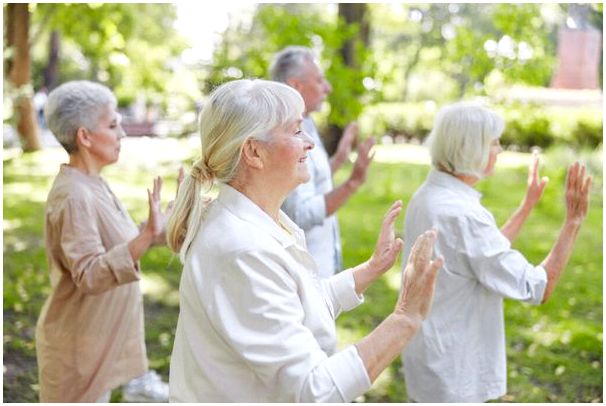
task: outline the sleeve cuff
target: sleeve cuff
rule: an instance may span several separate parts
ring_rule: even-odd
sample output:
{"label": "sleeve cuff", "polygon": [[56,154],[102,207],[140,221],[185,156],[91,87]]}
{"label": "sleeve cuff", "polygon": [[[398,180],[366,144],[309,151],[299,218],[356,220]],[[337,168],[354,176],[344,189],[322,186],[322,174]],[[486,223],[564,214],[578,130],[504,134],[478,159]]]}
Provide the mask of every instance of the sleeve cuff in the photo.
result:
{"label": "sleeve cuff", "polygon": [[344,402],[351,402],[359,396],[363,394],[371,388],[371,383],[366,370],[355,346],[351,345],[326,360],[326,368],[342,398]]}
{"label": "sleeve cuff", "polygon": [[115,246],[107,252],[107,256],[106,258],[109,268],[117,280],[118,284],[123,284],[139,280],[140,278],[140,273],[139,264],[134,262],[128,249],[128,243],[126,242]]}
{"label": "sleeve cuff", "polygon": [[358,295],[355,290],[355,282],[352,269],[347,269],[332,276],[329,280],[332,291],[342,310],[349,311],[364,302],[364,295]]}
{"label": "sleeve cuff", "polygon": [[530,293],[530,298],[524,302],[537,305],[543,301],[544,294],[546,289],[547,281],[547,275],[546,271],[543,266],[539,265],[530,269],[527,276],[526,281],[527,286]]}

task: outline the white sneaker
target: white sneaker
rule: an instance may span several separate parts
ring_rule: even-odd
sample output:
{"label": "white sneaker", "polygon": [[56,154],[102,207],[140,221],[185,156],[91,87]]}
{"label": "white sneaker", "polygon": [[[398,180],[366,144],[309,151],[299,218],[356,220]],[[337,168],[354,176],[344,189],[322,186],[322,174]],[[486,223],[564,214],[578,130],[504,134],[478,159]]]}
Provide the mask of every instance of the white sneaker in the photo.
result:
{"label": "white sneaker", "polygon": [[169,388],[168,384],[162,381],[160,376],[154,371],[150,370],[143,375],[132,380],[123,386],[122,397],[124,401],[131,403],[141,402],[150,403],[168,402],[169,392]]}

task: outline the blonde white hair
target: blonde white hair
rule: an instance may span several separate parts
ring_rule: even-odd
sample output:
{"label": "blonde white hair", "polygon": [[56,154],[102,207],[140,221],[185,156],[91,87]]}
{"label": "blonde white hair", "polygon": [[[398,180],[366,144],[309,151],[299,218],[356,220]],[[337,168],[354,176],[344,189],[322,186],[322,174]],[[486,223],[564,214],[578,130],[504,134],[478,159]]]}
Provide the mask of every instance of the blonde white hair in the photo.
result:
{"label": "blonde white hair", "polygon": [[236,175],[245,142],[250,138],[268,141],[272,131],[301,117],[304,110],[303,99],[297,91],[286,85],[274,81],[242,79],[226,83],[215,89],[201,111],[199,118],[199,129],[201,140],[201,157],[193,166],[190,175],[185,178],[179,190],[174,209],[167,226],[167,241],[170,248],[180,254],[181,261],[184,262],[187,251],[197,233],[210,199],[201,195],[204,188],[207,193],[215,181],[229,183]]}
{"label": "blonde white hair", "polygon": [[491,142],[501,136],[505,125],[503,119],[494,112],[474,103],[460,102],[443,107],[438,113],[434,121],[434,126],[427,140],[427,144],[429,148],[432,164],[436,169],[456,175],[468,175],[482,178],[489,159]]}

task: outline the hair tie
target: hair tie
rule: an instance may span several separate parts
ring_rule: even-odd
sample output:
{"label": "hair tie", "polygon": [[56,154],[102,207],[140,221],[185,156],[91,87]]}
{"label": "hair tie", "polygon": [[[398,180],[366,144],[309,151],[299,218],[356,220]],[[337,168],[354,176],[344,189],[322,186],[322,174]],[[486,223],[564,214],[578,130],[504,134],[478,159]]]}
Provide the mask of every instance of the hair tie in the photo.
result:
{"label": "hair tie", "polygon": [[213,181],[214,176],[212,172],[208,166],[201,160],[197,160],[194,164],[191,170],[190,176],[199,182],[204,183],[209,183]]}

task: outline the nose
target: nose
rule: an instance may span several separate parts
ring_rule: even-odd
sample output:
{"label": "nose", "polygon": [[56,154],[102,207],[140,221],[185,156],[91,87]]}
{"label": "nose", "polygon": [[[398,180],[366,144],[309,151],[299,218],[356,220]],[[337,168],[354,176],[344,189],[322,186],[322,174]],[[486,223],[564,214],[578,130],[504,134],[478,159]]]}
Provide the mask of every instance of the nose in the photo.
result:
{"label": "nose", "polygon": [[325,93],[328,94],[332,92],[332,87],[329,81],[325,79],[324,81],[325,87]]}
{"label": "nose", "polygon": [[309,134],[305,131],[303,129],[302,133],[303,135],[302,139],[304,143],[304,149],[307,151],[313,149],[315,146],[315,144],[313,140]]}
{"label": "nose", "polygon": [[125,132],[122,126],[120,125],[119,124],[118,139],[120,139],[125,138],[127,134]]}

